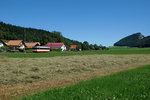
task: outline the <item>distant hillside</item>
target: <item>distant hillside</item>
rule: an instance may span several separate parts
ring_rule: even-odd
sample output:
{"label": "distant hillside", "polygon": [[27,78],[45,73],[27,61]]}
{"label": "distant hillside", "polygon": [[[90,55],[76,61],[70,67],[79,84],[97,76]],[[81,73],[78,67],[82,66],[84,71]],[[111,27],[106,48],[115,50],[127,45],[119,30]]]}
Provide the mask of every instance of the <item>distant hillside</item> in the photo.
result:
{"label": "distant hillside", "polygon": [[138,46],[141,47],[150,47],[150,36],[146,36],[148,37],[145,37],[138,42]]}
{"label": "distant hillside", "polygon": [[137,33],[133,34],[122,39],[115,43],[114,46],[123,46],[136,47],[150,47],[150,36],[146,37],[145,37],[140,33]]}
{"label": "distant hillside", "polygon": [[56,32],[56,31],[51,32],[39,29],[30,28],[26,28],[22,27],[9,24],[6,24],[2,22],[0,22],[0,39],[13,40],[23,40],[24,38],[24,31],[26,34],[26,40],[24,41],[33,42],[34,42],[38,41],[39,42],[43,45],[47,43],[48,42],[63,42],[68,46],[73,45],[71,44],[81,45],[82,43],[77,41],[71,40],[62,36],[60,32]]}

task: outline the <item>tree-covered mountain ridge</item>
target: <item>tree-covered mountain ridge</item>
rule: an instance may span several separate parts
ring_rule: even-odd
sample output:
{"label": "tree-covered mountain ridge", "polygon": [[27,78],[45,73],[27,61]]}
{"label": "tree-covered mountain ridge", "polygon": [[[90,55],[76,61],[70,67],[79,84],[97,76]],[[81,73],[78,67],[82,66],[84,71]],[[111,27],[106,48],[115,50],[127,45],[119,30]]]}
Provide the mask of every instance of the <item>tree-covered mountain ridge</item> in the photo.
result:
{"label": "tree-covered mountain ridge", "polygon": [[139,33],[135,33],[126,37],[123,38],[114,44],[114,46],[123,46],[136,47],[150,47],[150,36],[144,37],[146,36],[142,35],[142,33],[138,32]]}
{"label": "tree-covered mountain ridge", "polygon": [[[50,32],[45,30],[32,28],[26,28],[5,23],[0,21],[0,39],[11,40],[24,40],[24,41],[29,42],[39,42],[43,45],[49,42],[63,42],[68,46],[73,45],[71,44],[77,45],[81,45],[82,43],[78,41],[73,40],[66,38],[63,36],[62,36],[61,32],[57,32],[57,31]],[[25,39],[25,41],[24,39],[24,34],[26,38]]]}

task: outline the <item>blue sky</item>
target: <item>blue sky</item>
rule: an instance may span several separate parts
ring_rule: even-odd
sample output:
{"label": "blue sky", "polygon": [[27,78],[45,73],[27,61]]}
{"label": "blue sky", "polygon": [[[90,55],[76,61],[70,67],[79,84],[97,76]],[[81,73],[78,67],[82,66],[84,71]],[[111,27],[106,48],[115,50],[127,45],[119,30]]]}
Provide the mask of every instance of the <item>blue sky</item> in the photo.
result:
{"label": "blue sky", "polygon": [[112,46],[115,42],[124,37],[132,34],[137,32],[141,32],[142,34],[146,36],[150,35],[150,0],[0,0],[0,21],[11,24],[19,26],[28,27],[47,30],[49,31],[53,31],[55,30],[61,32],[63,36],[64,36],[71,39],[81,41],[79,42],[87,41],[91,44],[101,44],[107,46]]}

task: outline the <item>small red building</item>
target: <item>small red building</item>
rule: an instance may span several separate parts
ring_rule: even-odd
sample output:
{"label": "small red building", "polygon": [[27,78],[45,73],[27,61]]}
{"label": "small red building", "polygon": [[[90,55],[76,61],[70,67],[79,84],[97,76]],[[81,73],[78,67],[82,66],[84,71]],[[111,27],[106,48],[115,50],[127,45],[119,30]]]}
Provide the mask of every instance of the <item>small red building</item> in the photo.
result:
{"label": "small red building", "polygon": [[71,45],[70,48],[71,51],[73,51],[77,50],[77,45]]}
{"label": "small red building", "polygon": [[38,42],[28,42],[30,43],[25,43],[27,49],[31,49],[35,46],[40,46],[40,43]]}
{"label": "small red building", "polygon": [[52,49],[61,49],[62,51],[66,51],[66,45],[65,47],[64,43],[60,42],[62,43],[48,43],[44,46],[49,47]]}

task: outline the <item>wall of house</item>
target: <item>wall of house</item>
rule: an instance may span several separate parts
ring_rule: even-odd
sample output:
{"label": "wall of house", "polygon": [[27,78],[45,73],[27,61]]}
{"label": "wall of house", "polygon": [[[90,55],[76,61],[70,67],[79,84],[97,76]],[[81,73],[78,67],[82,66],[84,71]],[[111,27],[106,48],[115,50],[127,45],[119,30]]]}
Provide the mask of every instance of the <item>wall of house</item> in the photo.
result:
{"label": "wall of house", "polygon": [[66,51],[66,46],[64,45],[61,47],[62,51]]}
{"label": "wall of house", "polygon": [[18,48],[22,50],[26,47],[23,45],[23,44]]}
{"label": "wall of house", "polygon": [[19,49],[22,50],[26,47],[25,46],[22,42],[19,44]]}
{"label": "wall of house", "polygon": [[0,42],[0,47],[3,47],[4,45],[4,44]]}

